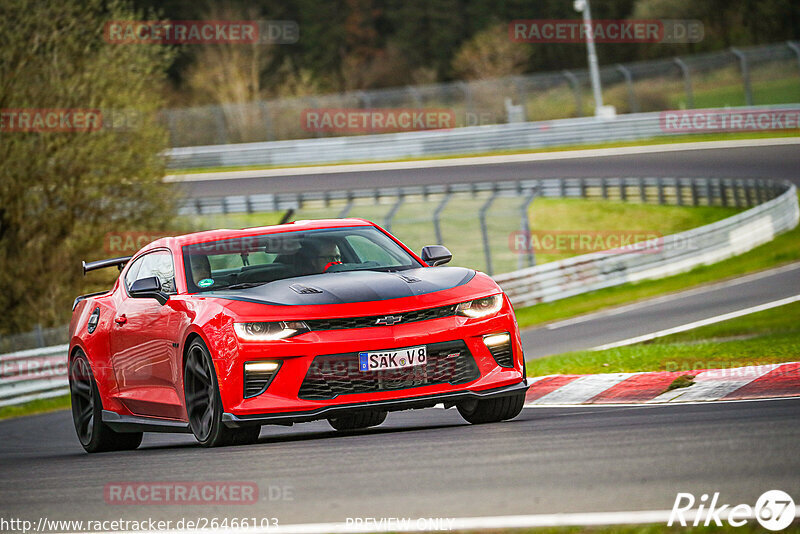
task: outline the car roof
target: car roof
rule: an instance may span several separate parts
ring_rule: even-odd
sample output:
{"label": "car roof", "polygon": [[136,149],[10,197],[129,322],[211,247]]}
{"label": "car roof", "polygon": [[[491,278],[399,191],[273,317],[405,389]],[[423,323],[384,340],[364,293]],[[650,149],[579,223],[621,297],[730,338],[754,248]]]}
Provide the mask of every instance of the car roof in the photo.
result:
{"label": "car roof", "polygon": [[176,236],[161,238],[142,248],[136,255],[155,248],[169,248],[177,250],[186,245],[214,241],[224,239],[283,232],[362,226],[376,226],[372,222],[357,218],[346,218],[344,219],[334,219],[300,220],[278,225],[255,227],[240,229],[221,229],[198,232]]}

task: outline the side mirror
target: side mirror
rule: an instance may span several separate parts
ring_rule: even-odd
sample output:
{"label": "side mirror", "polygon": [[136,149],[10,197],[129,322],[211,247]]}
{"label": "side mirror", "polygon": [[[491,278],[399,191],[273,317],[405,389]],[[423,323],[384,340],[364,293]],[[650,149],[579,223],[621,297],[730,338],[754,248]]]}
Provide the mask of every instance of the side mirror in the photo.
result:
{"label": "side mirror", "polygon": [[423,247],[421,254],[421,258],[429,265],[433,267],[445,264],[451,261],[452,257],[452,253],[445,247],[441,245],[430,245]]}
{"label": "side mirror", "polygon": [[153,276],[136,280],[131,286],[129,290],[130,296],[133,298],[154,298],[163,306],[170,297],[162,291],[161,283],[158,277]]}

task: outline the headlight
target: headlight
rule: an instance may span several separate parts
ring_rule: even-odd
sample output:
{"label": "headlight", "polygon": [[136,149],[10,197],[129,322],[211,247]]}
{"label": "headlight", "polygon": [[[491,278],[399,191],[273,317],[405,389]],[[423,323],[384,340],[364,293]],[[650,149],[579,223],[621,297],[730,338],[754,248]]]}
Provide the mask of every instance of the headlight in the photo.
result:
{"label": "headlight", "polygon": [[503,302],[502,294],[497,294],[491,296],[459,304],[456,311],[458,315],[474,318],[480,318],[489,316],[495,314],[501,309]]}
{"label": "headlight", "polygon": [[281,322],[262,322],[240,323],[234,323],[234,328],[237,335],[241,340],[246,341],[280,340],[304,333],[310,330],[304,321],[283,321]]}

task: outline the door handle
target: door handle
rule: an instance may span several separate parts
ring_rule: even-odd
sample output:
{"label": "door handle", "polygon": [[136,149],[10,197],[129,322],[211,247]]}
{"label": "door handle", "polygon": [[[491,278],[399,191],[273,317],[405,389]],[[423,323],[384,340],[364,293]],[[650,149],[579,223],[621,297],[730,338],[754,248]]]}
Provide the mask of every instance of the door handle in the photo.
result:
{"label": "door handle", "polygon": [[125,314],[122,315],[115,318],[115,322],[119,325],[123,325],[127,322],[127,318]]}

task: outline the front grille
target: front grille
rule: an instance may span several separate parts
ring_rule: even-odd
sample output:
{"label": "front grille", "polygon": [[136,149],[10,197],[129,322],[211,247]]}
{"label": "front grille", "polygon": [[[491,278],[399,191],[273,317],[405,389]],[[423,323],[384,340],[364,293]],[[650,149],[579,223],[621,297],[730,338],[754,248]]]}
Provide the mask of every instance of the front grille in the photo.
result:
{"label": "front grille", "polygon": [[499,366],[510,368],[514,366],[512,344],[510,340],[506,343],[490,347],[489,348],[490,352]]}
{"label": "front grille", "polygon": [[[380,326],[384,326],[387,324],[403,324],[447,317],[455,315],[456,311],[457,305],[450,305],[441,307],[418,310],[408,312],[359,317],[310,320],[305,321],[311,331],[362,328]],[[378,321],[392,316],[388,323],[378,323]]]}
{"label": "front grille", "polygon": [[352,353],[317,356],[313,361],[299,391],[298,398],[310,400],[332,399],[338,395],[396,390],[435,384],[464,384],[480,377],[480,372],[472,355],[463,340],[427,344],[427,361],[425,365],[401,369],[366,372],[359,371],[359,353]]}

